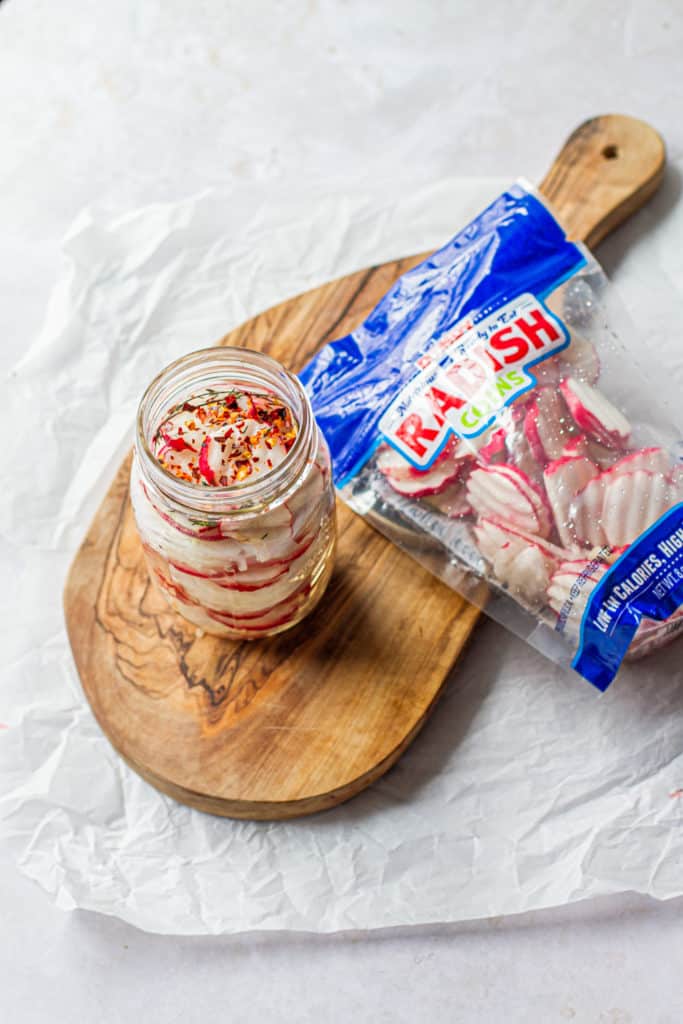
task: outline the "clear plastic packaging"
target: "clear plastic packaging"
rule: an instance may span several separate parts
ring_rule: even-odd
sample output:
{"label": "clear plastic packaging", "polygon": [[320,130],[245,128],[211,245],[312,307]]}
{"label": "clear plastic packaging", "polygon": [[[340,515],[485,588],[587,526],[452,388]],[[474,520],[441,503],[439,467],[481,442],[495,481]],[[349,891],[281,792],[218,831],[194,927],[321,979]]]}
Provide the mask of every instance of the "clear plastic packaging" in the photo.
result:
{"label": "clear plastic packaging", "polygon": [[336,485],[346,503],[443,580],[553,660],[605,689],[624,658],[645,655],[683,632],[683,471],[679,428],[667,420],[645,371],[628,357],[620,338],[630,327],[601,268],[586,249],[569,241],[541,199],[523,186],[513,186],[436,254],[402,277],[357,331],[327,346],[302,373],[317,418],[331,445]]}

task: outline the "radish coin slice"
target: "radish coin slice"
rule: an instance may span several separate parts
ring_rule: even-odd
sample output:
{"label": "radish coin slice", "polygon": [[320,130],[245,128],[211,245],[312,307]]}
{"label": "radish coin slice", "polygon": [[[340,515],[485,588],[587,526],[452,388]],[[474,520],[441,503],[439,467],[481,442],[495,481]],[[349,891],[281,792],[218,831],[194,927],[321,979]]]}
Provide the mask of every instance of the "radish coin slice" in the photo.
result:
{"label": "radish coin slice", "polygon": [[605,396],[588,384],[581,382],[572,376],[560,382],[561,392],[576,423],[580,429],[595,436],[600,442],[608,447],[623,447],[630,435],[631,429],[627,420],[608,400]]}

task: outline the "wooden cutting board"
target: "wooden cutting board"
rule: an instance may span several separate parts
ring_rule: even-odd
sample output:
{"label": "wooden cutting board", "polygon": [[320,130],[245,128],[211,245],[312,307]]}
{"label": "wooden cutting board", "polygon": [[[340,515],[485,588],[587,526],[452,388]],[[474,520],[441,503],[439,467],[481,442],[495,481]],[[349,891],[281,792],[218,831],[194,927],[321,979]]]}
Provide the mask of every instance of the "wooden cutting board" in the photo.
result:
{"label": "wooden cutting board", "polygon": [[[291,631],[265,641],[237,643],[200,634],[171,611],[150,584],[128,499],[129,458],[120,468],[91,525],[69,573],[64,598],[68,633],[84,691],[105,734],[128,763],[154,786],[178,800],[204,811],[239,818],[289,818],[329,808],[355,795],[379,777],[397,760],[424,723],[481,614],[339,503],[339,547],[336,569],[325,597],[313,615]],[[665,156],[661,138],[648,124],[612,114],[587,121],[571,135],[540,187],[571,236],[594,245],[654,193],[663,175]],[[357,327],[400,274],[424,257],[415,256],[355,273],[287,301],[253,318],[218,343],[263,350],[297,372],[324,343]],[[444,241],[463,225],[444,223]]]}

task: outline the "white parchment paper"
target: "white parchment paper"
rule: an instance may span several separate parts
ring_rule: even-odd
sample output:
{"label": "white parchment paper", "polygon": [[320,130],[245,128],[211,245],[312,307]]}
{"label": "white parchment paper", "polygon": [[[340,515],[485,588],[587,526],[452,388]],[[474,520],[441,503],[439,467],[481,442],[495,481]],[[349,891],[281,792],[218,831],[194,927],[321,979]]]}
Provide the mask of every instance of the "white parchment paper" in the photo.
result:
{"label": "white parchment paper", "polygon": [[[7,429],[0,517],[2,664],[0,671],[0,835],[13,847],[19,865],[66,909],[81,907],[113,914],[151,931],[189,934],[261,929],[340,930],[454,920],[511,913],[629,889],[664,898],[683,894],[683,647],[679,644],[626,671],[604,696],[564,674],[489,621],[479,626],[432,719],[402,760],[383,780],[344,807],[298,822],[263,824],[215,819],[176,804],[145,784],[119,760],[93,721],[71,660],[61,612],[61,591],[68,564],[131,438],[134,413],[143,386],[168,360],[208,343],[268,305],[338,274],[441,244],[507,182],[448,180],[406,197],[394,183],[374,193],[341,196],[211,192],[176,204],[158,205],[117,217],[101,211],[84,211],[64,241],[65,269],[55,289],[40,335],[3,385]],[[642,333],[651,361],[663,369],[661,393],[675,402],[683,387],[683,348],[678,327],[683,289],[683,223],[675,182],[601,253]]]}

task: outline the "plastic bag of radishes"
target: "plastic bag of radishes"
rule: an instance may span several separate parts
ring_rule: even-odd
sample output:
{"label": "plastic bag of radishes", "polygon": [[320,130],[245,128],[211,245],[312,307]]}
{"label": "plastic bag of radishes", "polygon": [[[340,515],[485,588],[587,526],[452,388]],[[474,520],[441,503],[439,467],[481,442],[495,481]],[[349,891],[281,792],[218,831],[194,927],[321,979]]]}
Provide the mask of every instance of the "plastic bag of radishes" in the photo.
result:
{"label": "plastic bag of radishes", "polygon": [[561,665],[572,668],[603,691],[611,683],[623,659],[643,656],[683,633],[683,473],[681,431],[668,419],[652,382],[630,354],[639,351],[630,326],[601,268],[584,246],[571,243],[541,198],[520,184],[502,194],[448,244],[400,278],[359,328],[322,349],[301,375],[331,450],[337,487],[345,502],[456,590]]}

